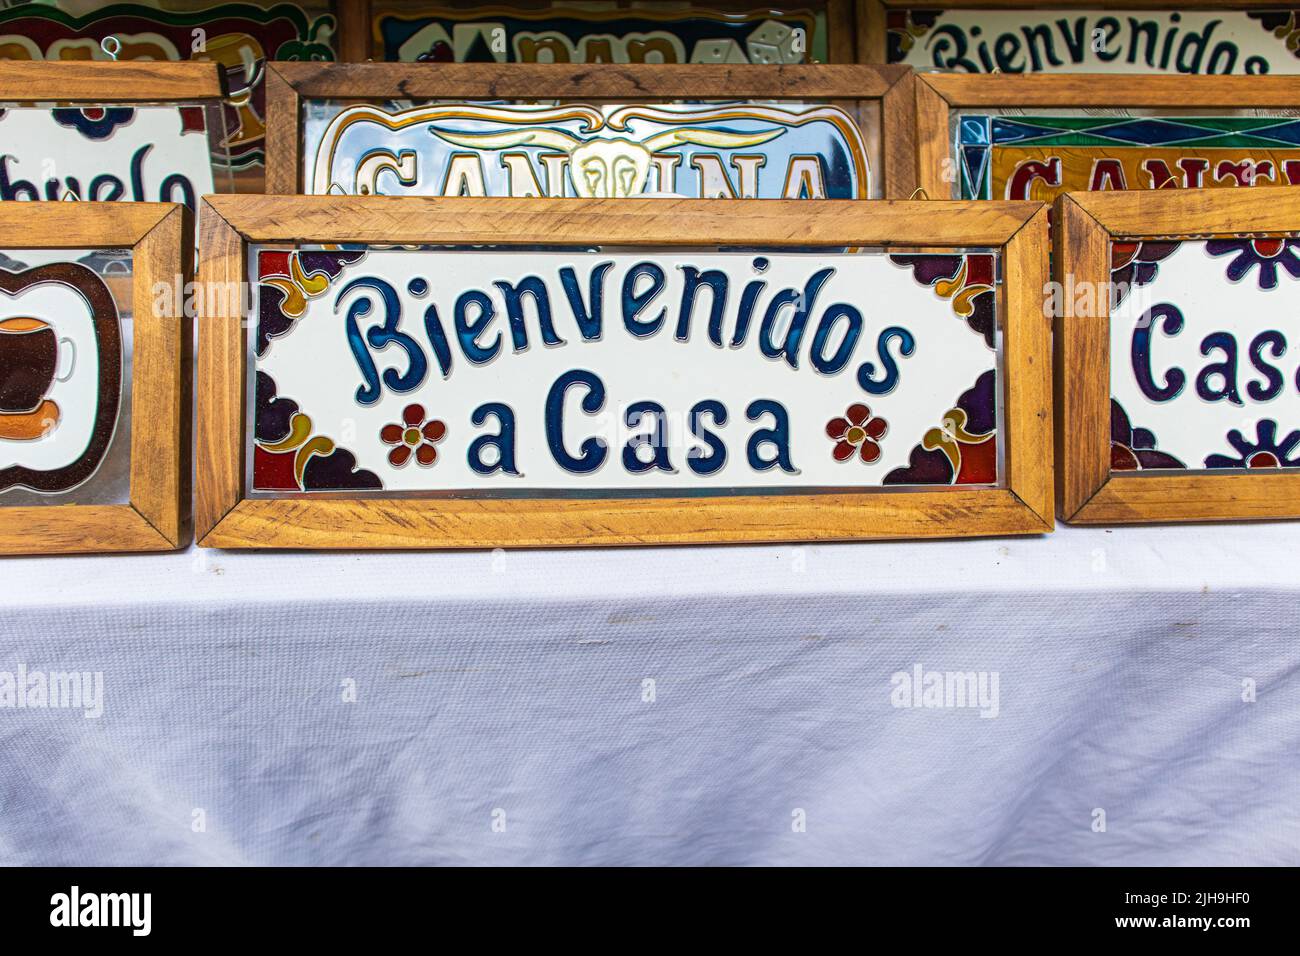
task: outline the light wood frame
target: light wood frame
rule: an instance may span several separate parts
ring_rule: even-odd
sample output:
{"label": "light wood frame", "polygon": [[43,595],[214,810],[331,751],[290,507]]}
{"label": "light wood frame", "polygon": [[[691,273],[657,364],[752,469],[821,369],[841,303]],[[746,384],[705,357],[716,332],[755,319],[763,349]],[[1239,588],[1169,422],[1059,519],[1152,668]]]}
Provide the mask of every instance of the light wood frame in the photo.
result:
{"label": "light wood frame", "polygon": [[0,102],[119,104],[166,102],[173,101],[218,103],[228,95],[226,72],[220,64],[206,62],[102,61],[48,61],[0,61]]}
{"label": "light wood frame", "polygon": [[[364,62],[374,57],[373,21],[375,8],[383,5],[372,0],[346,0],[338,4],[339,58],[341,62]],[[860,55],[855,44],[858,32],[855,26],[854,0],[822,0],[826,11],[826,22],[828,34],[828,59],[830,63],[858,63]],[[761,3],[736,2],[736,0],[713,1],[699,6],[716,9],[733,6],[739,9],[756,9],[762,7]],[[486,6],[509,6],[505,1]],[[806,7],[807,3],[795,3],[794,7]]]}
{"label": "light wood frame", "polygon": [[81,249],[132,248],[132,359],[129,503],[105,505],[59,504],[0,507],[0,554],[165,551],[183,547],[189,543],[190,397],[186,361],[190,351],[191,327],[184,314],[183,302],[155,301],[157,284],[183,291],[192,274],[194,227],[190,210],[179,204],[120,202],[0,202],[0,244],[7,248]]}
{"label": "light wood frame", "polygon": [[963,10],[982,9],[991,11],[1056,9],[1153,11],[1166,10],[1275,10],[1286,6],[1266,0],[928,0],[854,0],[858,35],[856,43],[860,62],[884,64],[887,56],[887,13],[892,10]]}
{"label": "light wood frame", "polygon": [[[1111,473],[1109,297],[1097,295],[1100,316],[1075,314],[1075,302],[1065,302],[1064,313],[1056,319],[1055,385],[1058,500],[1061,520],[1073,524],[1114,524],[1300,517],[1300,472],[1226,473],[1145,471],[1134,473]],[[1053,215],[1054,244],[1053,273],[1059,282],[1110,283],[1110,243],[1127,239],[1233,237],[1243,233],[1300,232],[1300,187],[1258,187],[1249,189],[1100,192],[1076,192],[1057,197]]]}
{"label": "light wood frame", "polygon": [[332,63],[278,62],[267,64],[266,179],[268,194],[296,194],[302,190],[302,101],[316,99],[371,100],[393,98],[520,100],[555,99],[631,102],[702,98],[835,101],[880,100],[881,177],[886,198],[905,198],[914,191],[913,74],[909,67],[849,65],[626,65],[478,64]]}
{"label": "light wood frame", "polygon": [[205,293],[200,299],[213,309],[200,317],[195,524],[199,546],[227,548],[465,548],[833,540],[1044,533],[1053,529],[1050,325],[1043,312],[1042,289],[1047,276],[1047,206],[1042,203],[857,201],[616,199],[604,200],[310,196],[302,197],[213,196],[205,198],[201,216],[202,279],[226,288],[246,282],[248,243],[495,244],[509,246],[574,243],[665,247],[784,246],[995,247],[1002,251],[1004,281],[1001,287],[1003,428],[1006,444],[1001,487],[785,495],[606,499],[396,498],[248,498],[245,485],[247,331],[229,296]]}
{"label": "light wood frame", "polygon": [[965,109],[1051,108],[1066,109],[1087,108],[1248,109],[1300,109],[1300,79],[1293,76],[1121,75],[1104,74],[956,74],[922,73],[916,75],[916,184],[934,198],[949,198],[953,185],[942,177],[944,168],[956,168],[950,124],[952,112]]}

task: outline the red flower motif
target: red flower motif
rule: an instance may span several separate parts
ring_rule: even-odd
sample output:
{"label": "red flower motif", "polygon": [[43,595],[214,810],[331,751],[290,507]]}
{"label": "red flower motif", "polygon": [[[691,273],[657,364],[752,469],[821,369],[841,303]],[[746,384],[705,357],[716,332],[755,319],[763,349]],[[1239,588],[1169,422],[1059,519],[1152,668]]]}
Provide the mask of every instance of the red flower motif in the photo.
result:
{"label": "red flower motif", "polygon": [[442,420],[432,419],[426,420],[423,406],[411,403],[403,411],[401,424],[393,423],[383,426],[380,432],[380,439],[388,444],[397,446],[388,455],[389,464],[398,467],[404,465],[414,453],[415,460],[422,466],[431,466],[436,460],[438,454],[433,444],[445,437],[446,427]]}
{"label": "red flower motif", "polygon": [[835,418],[827,423],[826,433],[836,444],[832,453],[836,461],[845,461],[852,457],[856,450],[863,463],[871,464],[881,457],[881,449],[878,442],[887,433],[888,427],[886,420],[872,417],[870,409],[866,405],[858,403],[848,407],[844,418]]}

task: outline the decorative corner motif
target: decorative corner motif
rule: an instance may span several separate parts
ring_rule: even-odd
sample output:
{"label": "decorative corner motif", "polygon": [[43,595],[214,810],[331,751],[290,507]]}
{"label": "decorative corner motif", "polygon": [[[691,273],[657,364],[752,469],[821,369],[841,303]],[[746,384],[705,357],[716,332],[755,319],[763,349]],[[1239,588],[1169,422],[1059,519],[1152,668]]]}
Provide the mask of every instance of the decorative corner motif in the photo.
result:
{"label": "decorative corner motif", "polygon": [[887,44],[887,62],[896,63],[904,61],[916,42],[925,36],[934,25],[942,11],[937,10],[889,9],[886,14]]}
{"label": "decorative corner motif", "polygon": [[942,425],[928,430],[911,453],[909,467],[892,470],[883,480],[884,485],[925,485],[994,484],[997,479],[996,390],[996,371],[991,369],[980,376],[974,386],[960,396],[955,407],[947,411]]}
{"label": "decorative corner motif", "polygon": [[992,254],[942,255],[922,254],[918,255],[890,255],[890,261],[899,266],[910,267],[917,282],[932,287],[940,297],[952,300],[953,312],[974,331],[982,336],[990,349],[995,348],[996,318],[995,307],[996,257]]}
{"label": "decorative corner motif", "polygon": [[1128,414],[1118,401],[1111,398],[1111,435],[1110,458],[1112,471],[1131,471],[1157,469],[1183,469],[1187,466],[1173,455],[1157,450],[1157,441],[1153,432],[1145,428],[1134,428],[1131,424]]}
{"label": "decorative corner motif", "polygon": [[1152,282],[1157,277],[1159,263],[1174,253],[1181,243],[1177,241],[1143,241],[1139,242],[1113,242],[1111,248],[1111,310],[1117,309],[1132,288]]}
{"label": "decorative corner motif", "polygon": [[366,250],[336,251],[277,251],[265,250],[258,253],[259,304],[255,346],[258,357],[265,353],[272,339],[287,335],[305,312],[308,299],[323,295],[349,264],[358,263],[366,254]]}
{"label": "decorative corner motif", "polygon": [[375,473],[356,467],[356,459],[353,453],[336,445],[332,439],[321,435],[312,436],[314,424],[293,400],[276,396],[276,383],[266,372],[257,371],[255,401],[253,491],[382,490],[383,483]]}

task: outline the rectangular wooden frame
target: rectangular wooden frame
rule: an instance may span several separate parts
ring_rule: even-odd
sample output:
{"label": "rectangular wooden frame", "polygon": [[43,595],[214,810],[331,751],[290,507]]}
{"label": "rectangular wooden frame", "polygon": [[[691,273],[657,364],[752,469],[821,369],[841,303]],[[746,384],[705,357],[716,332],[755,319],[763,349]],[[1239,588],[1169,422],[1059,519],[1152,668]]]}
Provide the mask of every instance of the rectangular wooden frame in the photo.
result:
{"label": "rectangular wooden frame", "polygon": [[[1050,330],[1040,293],[1047,276],[1047,206],[1042,203],[858,201],[616,199],[612,200],[216,196],[205,198],[201,216],[201,277],[218,288],[203,295],[198,364],[196,536],[200,546],[230,548],[465,548],[836,540],[1043,533],[1053,528]],[[605,499],[248,498],[245,489],[246,328],[229,297],[217,292],[247,282],[247,244],[285,242],[407,244],[626,244],[663,247],[774,246],[999,247],[1003,252],[1003,392],[1006,447],[1003,487],[807,495]]]}
{"label": "rectangular wooden frame", "polygon": [[[338,53],[341,62],[363,62],[373,58],[375,50],[372,29],[374,8],[383,5],[372,0],[347,0],[338,5],[339,36]],[[828,54],[830,63],[853,63],[860,57],[855,47],[856,32],[854,24],[854,0],[824,0],[828,33]],[[761,3],[738,3],[734,0],[718,3],[702,5],[716,8],[729,6],[757,8],[762,7]],[[490,6],[508,5],[504,2]]]}
{"label": "rectangular wooden frame", "polygon": [[915,79],[916,115],[916,183],[932,197],[947,199],[952,185],[942,178],[946,160],[955,168],[950,123],[952,111],[971,108],[1074,108],[1300,109],[1300,78],[1293,76],[1120,75],[1103,74],[956,74],[920,73]]}
{"label": "rectangular wooden frame", "polygon": [[190,211],[179,204],[121,202],[0,202],[0,239],[7,248],[133,248],[132,303],[132,374],[129,503],[108,505],[60,504],[4,507],[0,496],[0,554],[118,552],[175,550],[188,544],[191,530],[188,522],[190,443],[189,390],[185,362],[190,350],[191,329],[179,302],[160,314],[154,288],[159,284],[183,290],[192,273],[194,228]]}
{"label": "rectangular wooden frame", "polygon": [[1103,10],[1227,10],[1278,9],[1275,5],[1257,0],[929,0],[855,0],[855,12],[858,34],[856,44],[860,62],[884,64],[887,56],[887,36],[886,15],[891,10],[973,10],[984,9],[992,11],[1060,9]]}
{"label": "rectangular wooden frame", "polygon": [[[1061,520],[1071,523],[1102,524],[1300,517],[1300,472],[1207,474],[1203,472],[1112,474],[1110,467],[1109,297],[1098,295],[1104,316],[1077,316],[1070,301],[1056,323],[1055,381],[1058,500]],[[1300,187],[1258,187],[1253,189],[1141,191],[1067,194],[1057,198],[1052,221],[1055,235],[1053,271],[1058,282],[1072,275],[1074,284],[1110,282],[1110,242],[1117,239],[1214,237],[1251,233],[1300,231]]]}
{"label": "rectangular wooden frame", "polygon": [[881,164],[886,198],[905,198],[914,191],[914,75],[910,68],[898,66],[832,65],[771,66],[757,65],[616,65],[448,64],[268,62],[266,86],[267,193],[286,195],[301,192],[301,108],[303,99],[343,99],[368,100],[390,98],[466,99],[573,99],[634,102],[715,97],[775,100],[881,100]]}

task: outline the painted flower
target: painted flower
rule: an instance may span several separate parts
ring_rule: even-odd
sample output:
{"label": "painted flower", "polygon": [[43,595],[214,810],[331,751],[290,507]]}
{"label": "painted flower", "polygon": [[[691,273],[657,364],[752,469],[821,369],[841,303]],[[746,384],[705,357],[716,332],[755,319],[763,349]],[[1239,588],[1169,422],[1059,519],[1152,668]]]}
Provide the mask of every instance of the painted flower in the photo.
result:
{"label": "painted flower", "polygon": [[402,411],[402,423],[389,423],[380,430],[380,437],[386,444],[395,445],[388,455],[389,464],[398,467],[406,464],[414,452],[415,461],[422,466],[430,466],[437,460],[437,452],[434,445],[446,435],[446,426],[441,420],[427,419],[423,405],[411,404]]}
{"label": "painted flower", "polygon": [[879,441],[886,434],[888,427],[886,420],[872,416],[869,408],[863,404],[857,403],[848,407],[845,417],[835,418],[827,422],[826,435],[836,442],[832,455],[836,461],[847,461],[856,452],[864,463],[873,463],[881,457]]}
{"label": "painted flower", "polygon": [[1300,466],[1300,430],[1293,430],[1279,441],[1277,434],[1277,423],[1269,418],[1256,424],[1256,441],[1252,443],[1246,439],[1240,430],[1234,429],[1227,434],[1227,440],[1239,454],[1235,456],[1214,454],[1207,456],[1205,462],[1206,468],[1246,468],[1250,469],[1292,467]]}
{"label": "painted flower", "polygon": [[1284,268],[1293,278],[1300,278],[1300,258],[1296,255],[1300,246],[1300,241],[1281,238],[1256,238],[1229,240],[1207,240],[1206,251],[1213,256],[1235,255],[1227,268],[1227,276],[1231,282],[1241,281],[1256,266],[1259,270],[1258,280],[1260,290],[1272,290],[1278,286],[1278,267]]}

